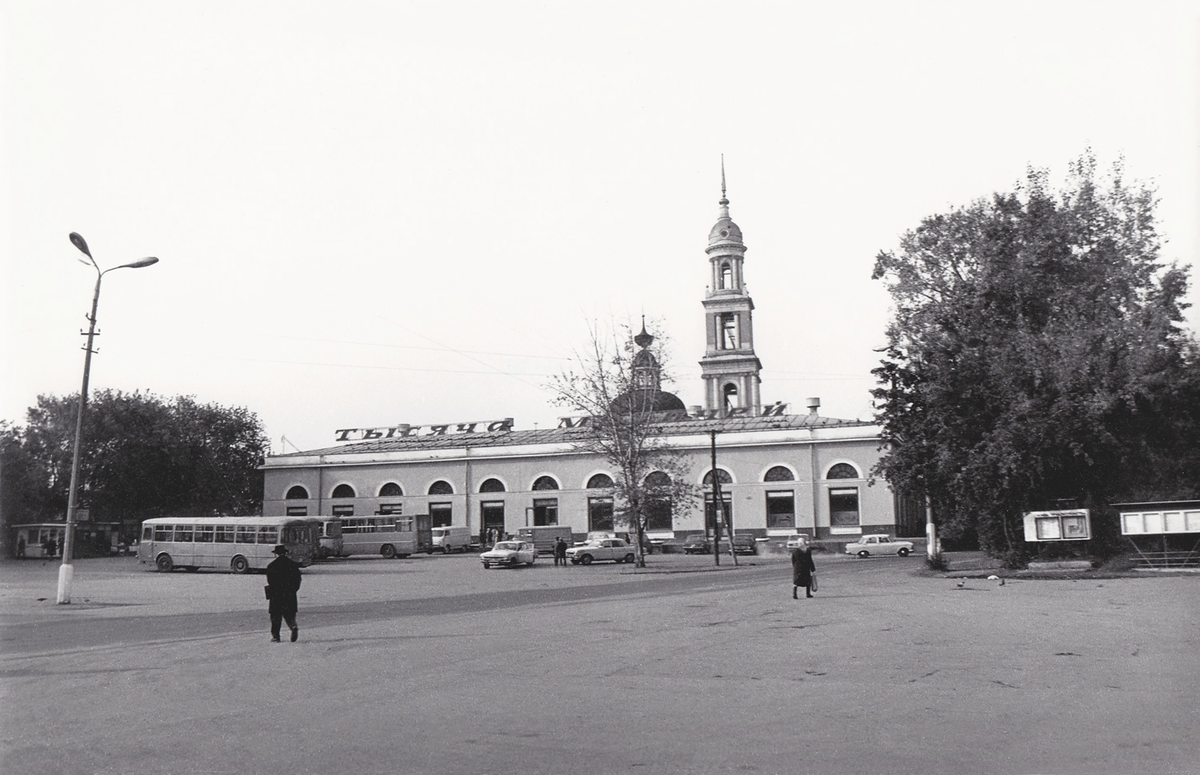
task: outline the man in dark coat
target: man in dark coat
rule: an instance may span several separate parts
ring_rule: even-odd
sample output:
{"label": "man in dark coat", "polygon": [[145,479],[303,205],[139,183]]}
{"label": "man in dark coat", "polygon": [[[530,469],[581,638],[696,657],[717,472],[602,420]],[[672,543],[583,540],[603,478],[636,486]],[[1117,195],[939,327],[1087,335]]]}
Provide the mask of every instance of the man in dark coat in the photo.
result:
{"label": "man in dark coat", "polygon": [[281,621],[286,620],[291,632],[290,640],[295,643],[299,633],[296,618],[298,608],[297,595],[302,579],[299,565],[288,557],[286,547],[279,545],[272,552],[278,556],[267,567],[266,574],[272,642],[280,642]]}
{"label": "man in dark coat", "polygon": [[811,549],[806,542],[801,541],[797,549],[792,550],[791,557],[793,572],[793,598],[798,599],[797,591],[799,587],[806,587],[806,597],[813,597],[811,586],[813,573],[815,573],[815,565],[812,558]]}
{"label": "man in dark coat", "polygon": [[557,539],[554,550],[554,560],[556,566],[561,565],[565,567],[567,563],[566,555],[567,544],[561,537]]}

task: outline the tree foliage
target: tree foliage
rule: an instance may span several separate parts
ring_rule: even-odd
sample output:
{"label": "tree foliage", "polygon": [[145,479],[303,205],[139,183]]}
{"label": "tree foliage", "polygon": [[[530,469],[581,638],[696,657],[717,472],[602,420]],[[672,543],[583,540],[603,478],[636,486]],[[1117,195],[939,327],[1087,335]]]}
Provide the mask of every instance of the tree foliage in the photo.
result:
{"label": "tree foliage", "polygon": [[1147,185],[1127,185],[1119,162],[1102,181],[1088,153],[1071,165],[1065,188],[1053,193],[1046,170],[1030,169],[1024,187],[926,218],[902,237],[898,250],[879,253],[872,276],[887,283],[894,305],[885,358],[875,372],[881,386],[873,392],[887,450],[876,470],[900,490],[929,494],[939,521],[953,533],[977,535],[981,546],[996,554],[1021,554],[1021,513],[1070,498],[1094,508],[1125,498],[1200,496],[1200,363],[1196,342],[1181,326],[1187,270],[1160,262],[1161,241],[1155,222],[1156,195]]}
{"label": "tree foliage", "polygon": [[[258,417],[243,408],[198,403],[193,397],[180,396],[168,401],[150,394],[100,390],[90,398],[85,416],[80,471],[80,505],[90,509],[94,519],[108,521],[139,519],[154,516],[221,514],[245,515],[261,510],[262,473],[257,469],[269,445]],[[8,523],[63,519],[66,513],[79,395],[62,397],[39,396],[23,427],[7,424],[0,429],[3,457],[3,509]]]}
{"label": "tree foliage", "polygon": [[[659,401],[658,378],[664,365],[666,348],[661,338],[654,338],[653,346],[640,352],[652,354],[657,371],[653,387],[638,378],[636,363],[639,355],[631,328],[618,325],[606,332],[594,325],[590,329],[588,351],[576,354],[573,366],[554,379],[551,386],[557,404],[586,418],[576,444],[579,449],[601,455],[613,469],[614,523],[628,527],[634,533],[638,565],[644,567],[644,536],[655,505],[669,504],[673,512],[689,502],[696,493],[687,478],[683,457],[665,444],[655,425],[664,418]],[[661,471],[667,476],[649,476]]]}

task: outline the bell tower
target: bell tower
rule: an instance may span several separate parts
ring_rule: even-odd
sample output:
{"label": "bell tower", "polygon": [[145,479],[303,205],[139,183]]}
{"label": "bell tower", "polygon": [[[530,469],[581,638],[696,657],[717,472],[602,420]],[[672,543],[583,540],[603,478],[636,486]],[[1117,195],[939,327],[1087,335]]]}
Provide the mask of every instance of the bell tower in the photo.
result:
{"label": "bell tower", "polygon": [[722,157],[720,210],[718,220],[710,231],[707,249],[711,270],[711,282],[703,302],[706,324],[706,352],[700,363],[705,384],[706,409],[721,417],[744,413],[755,416],[761,413],[760,376],[761,364],[754,351],[752,317],[754,305],[746,289],[743,268],[746,249],[740,228],[730,219]]}

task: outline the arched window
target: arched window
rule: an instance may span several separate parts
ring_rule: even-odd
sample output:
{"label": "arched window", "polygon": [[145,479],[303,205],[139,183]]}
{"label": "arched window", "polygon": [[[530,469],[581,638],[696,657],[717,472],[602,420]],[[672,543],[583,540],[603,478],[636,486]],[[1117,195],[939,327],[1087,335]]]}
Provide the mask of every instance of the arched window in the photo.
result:
{"label": "arched window", "polygon": [[492,493],[505,492],[506,490],[504,484],[499,480],[495,478],[489,478],[482,482],[479,488],[479,493]]}
{"label": "arched window", "polygon": [[720,280],[720,289],[730,289],[733,287],[732,276],[732,271],[730,263],[726,262],[721,265]]}
{"label": "arched window", "polygon": [[826,479],[855,479],[860,478],[858,471],[851,465],[847,463],[838,463],[831,467],[826,475]]}
{"label": "arched window", "polygon": [[794,481],[794,476],[791,470],[784,466],[772,466],[764,476],[764,482],[789,481]]}
{"label": "arched window", "polygon": [[532,490],[536,491],[549,490],[558,490],[559,486],[557,482],[553,477],[547,476],[542,476],[533,482]]}
{"label": "arched window", "polygon": [[379,493],[379,497],[399,497],[403,496],[402,488],[396,483],[392,482],[388,482],[381,487]]}
{"label": "arched window", "polygon": [[428,495],[450,495],[454,492],[451,484],[444,480],[438,480],[431,484],[428,490]]}
{"label": "arched window", "polygon": [[738,397],[738,387],[731,383],[725,385],[723,389],[724,407],[727,412],[739,406]]}
{"label": "arched window", "polygon": [[648,488],[659,489],[670,488],[672,484],[671,476],[662,471],[654,471],[647,475],[645,479],[645,484]]}
{"label": "arched window", "polygon": [[586,487],[588,489],[609,489],[614,487],[614,481],[606,474],[596,474],[589,478]]}
{"label": "arched window", "polygon": [[[717,469],[718,481],[722,484],[728,484],[732,482],[732,478],[728,472],[722,469]],[[712,472],[711,470],[705,474],[703,481],[703,485],[711,486],[713,482],[712,476]]]}
{"label": "arched window", "polygon": [[288,489],[288,490],[284,498],[289,500],[308,499],[309,495],[306,489],[302,486],[297,485]]}
{"label": "arched window", "polygon": [[333,498],[356,498],[354,489],[349,484],[341,484],[334,489],[332,495]]}

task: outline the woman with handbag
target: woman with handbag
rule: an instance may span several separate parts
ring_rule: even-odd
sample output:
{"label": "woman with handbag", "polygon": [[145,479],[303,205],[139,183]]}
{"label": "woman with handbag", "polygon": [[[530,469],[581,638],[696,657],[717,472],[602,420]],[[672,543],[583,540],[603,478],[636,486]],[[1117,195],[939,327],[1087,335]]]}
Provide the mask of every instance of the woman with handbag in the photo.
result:
{"label": "woman with handbag", "polygon": [[793,573],[793,598],[798,599],[798,587],[806,587],[806,598],[812,598],[815,587],[815,565],[812,558],[811,548],[805,540],[801,540],[796,548],[792,550],[791,558]]}

